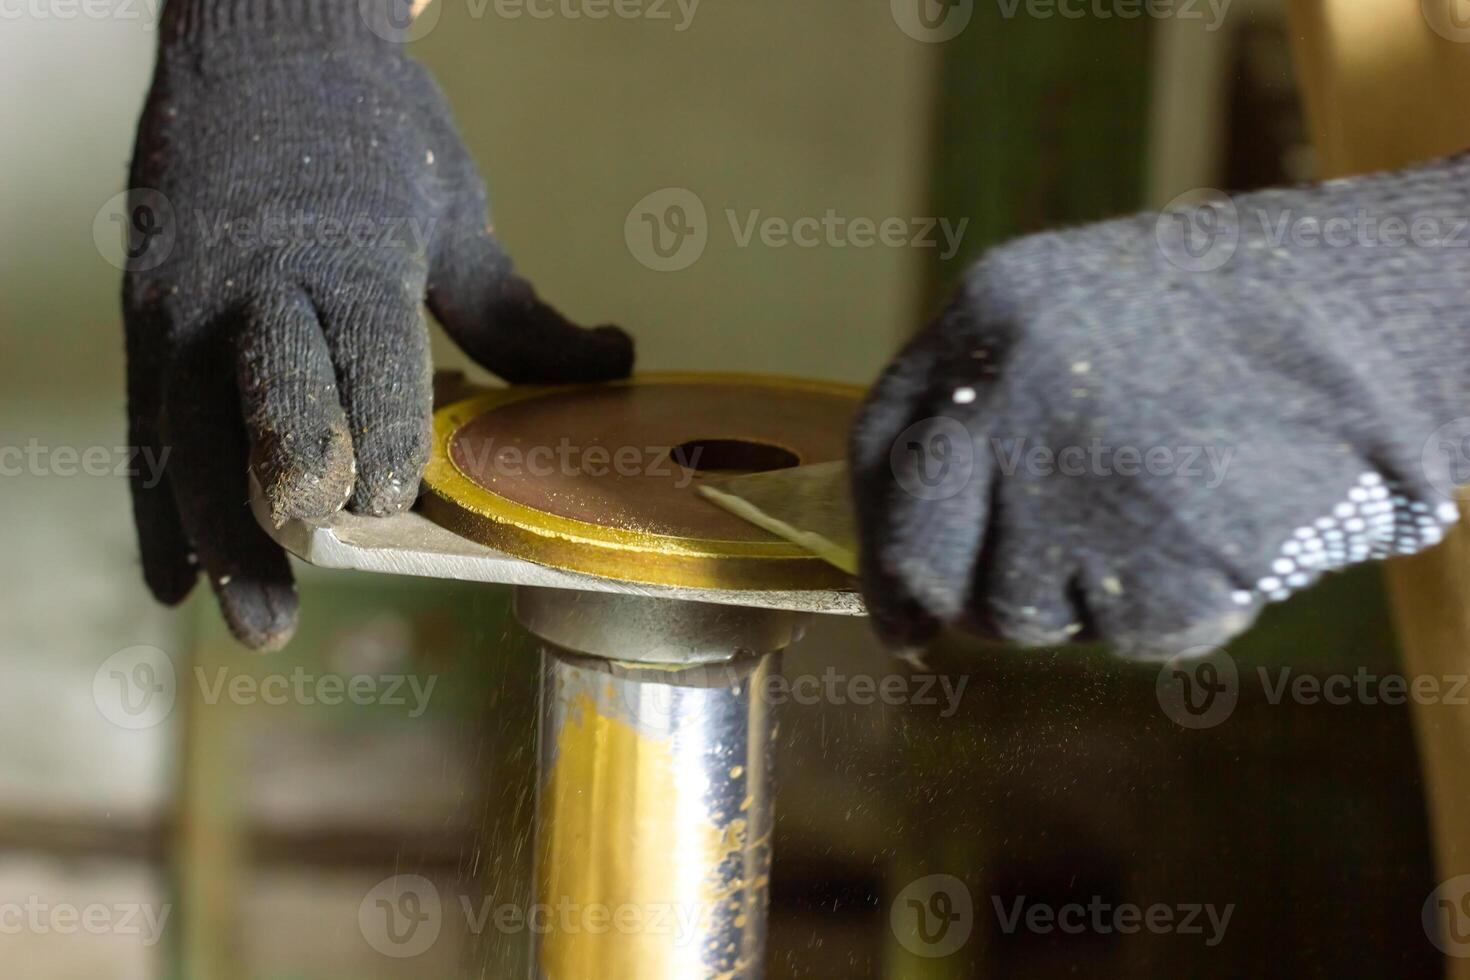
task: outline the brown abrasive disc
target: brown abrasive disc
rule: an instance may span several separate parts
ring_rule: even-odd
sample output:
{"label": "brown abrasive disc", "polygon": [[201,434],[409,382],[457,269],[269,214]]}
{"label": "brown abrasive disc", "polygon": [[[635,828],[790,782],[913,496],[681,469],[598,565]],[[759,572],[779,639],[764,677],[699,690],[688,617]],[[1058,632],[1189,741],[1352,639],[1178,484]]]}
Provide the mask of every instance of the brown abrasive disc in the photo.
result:
{"label": "brown abrasive disc", "polygon": [[696,492],[703,480],[844,459],[848,429],[862,394],[860,389],[831,383],[745,375],[653,374],[604,385],[556,388],[512,388],[490,391],[436,412],[434,451],[425,477],[424,511],[430,518],[464,536],[522,558],[555,567],[634,582],[717,589],[828,589],[851,584],[846,576],[814,555],[712,505]]}

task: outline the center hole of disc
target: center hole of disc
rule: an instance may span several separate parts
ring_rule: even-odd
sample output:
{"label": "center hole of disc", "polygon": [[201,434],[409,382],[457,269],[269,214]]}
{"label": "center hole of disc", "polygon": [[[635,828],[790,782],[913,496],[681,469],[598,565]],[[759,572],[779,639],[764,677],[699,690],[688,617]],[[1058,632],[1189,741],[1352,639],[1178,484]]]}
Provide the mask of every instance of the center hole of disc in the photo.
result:
{"label": "center hole of disc", "polygon": [[685,442],[673,448],[670,455],[674,462],[687,469],[701,473],[750,473],[771,471],[798,466],[801,461],[797,454],[781,446],[752,440],[738,439],[699,439]]}

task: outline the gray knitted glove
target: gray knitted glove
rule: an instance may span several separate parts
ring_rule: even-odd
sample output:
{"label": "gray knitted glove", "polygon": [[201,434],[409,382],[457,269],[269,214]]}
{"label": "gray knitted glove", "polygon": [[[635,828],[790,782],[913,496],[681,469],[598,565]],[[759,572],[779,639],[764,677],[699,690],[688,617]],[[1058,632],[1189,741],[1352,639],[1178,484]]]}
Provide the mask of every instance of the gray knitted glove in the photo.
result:
{"label": "gray knitted glove", "polygon": [[1099,638],[1127,654],[1169,656],[1189,647],[1220,642],[1248,626],[1265,603],[1285,598],[1335,568],[1430,547],[1458,517],[1452,489],[1470,479],[1470,233],[1470,158],[1463,156],[1406,172],[1249,195],[1180,215],[1147,215],[1018,240],[985,256],[947,310],[907,347],[874,388],[853,435],[852,454],[866,593],[879,631],[897,646],[918,646],[950,623],[1030,646]]}
{"label": "gray knitted glove", "polygon": [[132,444],[141,451],[171,450],[165,479],[155,487],[135,479],[133,493],[145,578],[159,600],[176,603],[190,591],[202,564],[234,634],[252,647],[282,646],[295,626],[297,601],[286,557],[254,523],[247,505],[247,455],[268,496],[275,520],[323,518],[345,504],[373,516],[395,513],[413,504],[430,445],[431,372],[421,306],[424,301],[469,355],[511,382],[576,382],[622,377],[632,368],[632,342],[616,327],[582,330],[545,305],[515,272],[488,229],[486,194],[434,82],[396,43],[393,24],[409,24],[405,0],[169,0],[163,12],[157,69],[138,132],[131,176],[132,261],[124,285]]}

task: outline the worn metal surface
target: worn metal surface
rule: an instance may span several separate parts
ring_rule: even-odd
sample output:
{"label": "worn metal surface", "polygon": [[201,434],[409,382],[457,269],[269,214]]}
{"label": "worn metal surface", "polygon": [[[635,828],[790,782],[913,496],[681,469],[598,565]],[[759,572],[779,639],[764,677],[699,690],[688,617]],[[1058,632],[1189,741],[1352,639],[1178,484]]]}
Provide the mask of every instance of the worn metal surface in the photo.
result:
{"label": "worn metal surface", "polygon": [[262,527],[288,551],[309,564],[323,567],[422,577],[702,601],[708,603],[842,615],[865,615],[859,594],[843,589],[801,590],[728,590],[649,585],[559,570],[519,559],[459,536],[412,512],[386,518],[368,518],[341,511],[320,526],[293,520],[278,528],[272,526],[259,487],[252,487],[252,506]]}
{"label": "worn metal surface", "polygon": [[850,575],[859,573],[859,547],[855,513],[849,491],[850,477],[847,461],[841,460],[762,473],[755,473],[707,483],[698,489],[701,495],[735,515],[812,552]]}
{"label": "worn metal surface", "polygon": [[847,432],[861,399],[860,389],[824,382],[750,375],[666,373],[595,386],[494,389],[440,409],[435,416],[434,450],[424,477],[423,513],[434,521],[476,541],[546,566],[652,584],[729,590],[768,589],[843,589],[852,579],[807,550],[713,506],[696,492],[705,480],[843,459]]}
{"label": "worn metal surface", "polygon": [[585,655],[633,663],[673,666],[726,662],[740,654],[783,649],[800,638],[811,616],[796,612],[629,595],[581,592],[524,587],[515,590],[516,619],[533,634],[564,649]]}
{"label": "worn metal surface", "polygon": [[[536,976],[556,980],[731,980],[759,976],[763,965],[771,857],[773,713],[765,685],[800,616],[777,611],[741,610],[631,596],[599,596],[523,588],[517,592],[517,617],[533,632],[566,638],[599,654],[590,658],[547,642],[543,656],[535,902],[546,915],[537,933]],[[653,666],[669,638],[682,638],[708,662],[690,666]],[[598,646],[594,615],[609,624],[605,646]]]}

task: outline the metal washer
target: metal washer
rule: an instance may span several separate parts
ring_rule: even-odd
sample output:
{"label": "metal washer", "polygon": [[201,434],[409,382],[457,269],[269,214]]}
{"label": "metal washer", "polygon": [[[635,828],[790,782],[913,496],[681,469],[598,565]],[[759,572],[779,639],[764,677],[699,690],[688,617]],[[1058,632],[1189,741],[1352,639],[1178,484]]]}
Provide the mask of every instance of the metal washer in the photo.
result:
{"label": "metal washer", "polygon": [[[851,586],[851,578],[805,550],[739,520],[704,501],[694,490],[699,481],[723,474],[702,469],[689,448],[724,452],[731,446],[762,447],[784,463],[812,464],[844,458],[848,427],[864,393],[857,387],[821,381],[721,373],[658,373],[597,386],[508,388],[487,392],[443,408],[435,413],[433,453],[424,477],[423,514],[452,531],[516,557],[561,569],[643,584],[730,590],[839,589]],[[614,462],[620,450],[625,460],[639,459],[634,473]]]}

